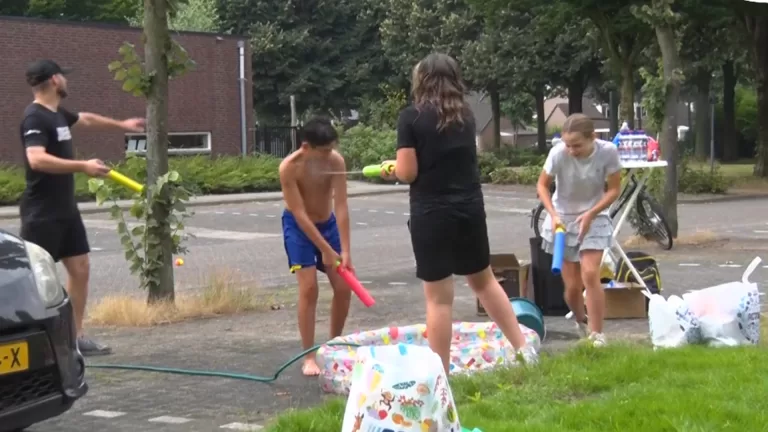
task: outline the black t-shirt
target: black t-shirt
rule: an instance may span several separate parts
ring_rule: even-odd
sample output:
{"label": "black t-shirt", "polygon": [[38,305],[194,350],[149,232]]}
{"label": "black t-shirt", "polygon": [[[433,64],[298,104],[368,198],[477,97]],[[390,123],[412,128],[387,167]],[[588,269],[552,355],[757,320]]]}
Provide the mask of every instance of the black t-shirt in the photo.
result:
{"label": "black t-shirt", "polygon": [[70,127],[78,121],[79,115],[60,108],[55,112],[40,104],[34,103],[26,108],[20,129],[21,140],[24,148],[24,156],[26,175],[26,188],[21,198],[20,209],[22,221],[31,221],[65,219],[79,214],[75,199],[74,174],[53,174],[32,170],[26,155],[26,149],[35,146],[44,147],[47,153],[59,158],[72,160],[74,156]]}
{"label": "black t-shirt", "polygon": [[483,200],[477,156],[475,119],[470,115],[466,118],[463,124],[451,124],[439,132],[437,125],[439,121],[436,110],[431,107],[417,108],[410,105],[400,113],[397,130],[398,148],[415,148],[418,164],[418,176],[410,186],[411,214],[423,214],[435,211],[449,211],[453,213],[465,215],[483,211]]}

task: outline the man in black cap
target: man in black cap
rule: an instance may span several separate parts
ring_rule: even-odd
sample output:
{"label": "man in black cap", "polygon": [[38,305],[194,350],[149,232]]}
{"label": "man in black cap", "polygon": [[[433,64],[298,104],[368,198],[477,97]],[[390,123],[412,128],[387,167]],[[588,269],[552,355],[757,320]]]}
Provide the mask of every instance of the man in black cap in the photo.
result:
{"label": "man in black cap", "polygon": [[105,176],[109,170],[101,160],[75,160],[70,127],[116,128],[129,132],[144,132],[145,119],[137,118],[120,121],[87,112],[72,112],[60,107],[61,102],[67,95],[67,82],[65,75],[71,71],[50,60],[39,60],[30,65],[26,74],[27,83],[33,88],[34,102],[26,108],[20,129],[21,137],[25,150],[26,187],[20,202],[21,237],[42,247],[50,253],[56,262],[61,260],[67,270],[68,276],[66,287],[73,305],[79,348],[83,355],[103,355],[111,353],[111,349],[83,335],[82,326],[87,297],[89,273],[89,246],[86,231],[75,199],[74,173],[82,172],[92,177]]}

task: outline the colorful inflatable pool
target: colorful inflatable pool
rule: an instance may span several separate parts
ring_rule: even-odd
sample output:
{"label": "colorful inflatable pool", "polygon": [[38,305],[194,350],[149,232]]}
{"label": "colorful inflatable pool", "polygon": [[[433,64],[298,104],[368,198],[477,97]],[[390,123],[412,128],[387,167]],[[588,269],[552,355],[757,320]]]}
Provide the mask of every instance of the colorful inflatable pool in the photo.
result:
{"label": "colorful inflatable pool", "polygon": [[[491,322],[476,323],[472,322],[458,322],[453,325],[453,339],[450,370],[451,374],[466,373],[487,369],[500,365],[511,365],[515,363],[514,349],[502,334],[495,323]],[[352,370],[357,359],[356,348],[345,346],[333,346],[325,345],[317,351],[317,360],[321,368],[320,383],[323,390],[330,393],[348,394],[351,381]],[[331,343],[347,343],[361,345],[388,345],[401,343],[419,345],[428,345],[426,326],[421,324],[401,327],[393,327],[364,332],[360,332],[332,339]],[[538,349],[540,345],[540,339],[536,332],[524,326],[519,325],[528,342]]]}

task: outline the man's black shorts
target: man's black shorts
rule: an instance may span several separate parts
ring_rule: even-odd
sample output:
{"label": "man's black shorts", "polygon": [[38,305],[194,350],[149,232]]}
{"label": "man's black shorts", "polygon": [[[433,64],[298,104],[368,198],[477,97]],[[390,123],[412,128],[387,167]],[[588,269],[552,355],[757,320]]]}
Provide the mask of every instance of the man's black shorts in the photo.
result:
{"label": "man's black shorts", "polygon": [[72,257],[88,254],[90,251],[86,230],[80,215],[76,215],[66,219],[50,220],[40,220],[26,221],[22,222],[21,233],[21,237],[25,240],[38,245],[50,253],[56,262],[62,259]]}
{"label": "man's black shorts", "polygon": [[409,224],[411,239],[417,266],[417,277],[426,282],[435,282],[453,275],[466,276],[480,272],[490,265],[490,251],[485,212],[482,208],[469,214],[460,215],[449,212],[438,212],[422,215],[412,215]]}

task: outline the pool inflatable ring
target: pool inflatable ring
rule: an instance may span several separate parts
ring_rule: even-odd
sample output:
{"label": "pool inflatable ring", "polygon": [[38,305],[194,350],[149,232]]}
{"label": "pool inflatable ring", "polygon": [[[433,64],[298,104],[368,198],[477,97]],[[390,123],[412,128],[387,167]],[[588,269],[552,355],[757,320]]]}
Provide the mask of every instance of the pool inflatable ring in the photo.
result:
{"label": "pool inflatable ring", "polygon": [[[501,365],[512,365],[516,363],[514,350],[494,322],[458,322],[453,324],[453,335],[450,370],[450,374],[467,373],[488,369]],[[317,361],[321,368],[320,385],[325,392],[345,395],[349,393],[352,372],[357,358],[356,347],[323,345],[317,352]],[[401,343],[428,346],[427,333],[425,324],[417,324],[408,326],[383,328],[371,331],[359,332],[333,339],[328,343],[345,343],[361,345],[389,345]],[[527,341],[538,350],[540,346],[540,339],[537,333],[523,325],[519,325]]]}

